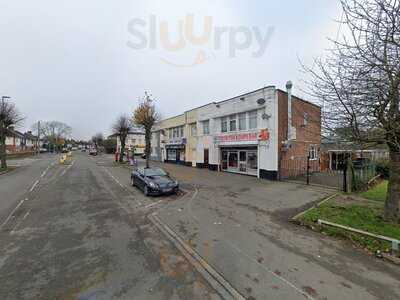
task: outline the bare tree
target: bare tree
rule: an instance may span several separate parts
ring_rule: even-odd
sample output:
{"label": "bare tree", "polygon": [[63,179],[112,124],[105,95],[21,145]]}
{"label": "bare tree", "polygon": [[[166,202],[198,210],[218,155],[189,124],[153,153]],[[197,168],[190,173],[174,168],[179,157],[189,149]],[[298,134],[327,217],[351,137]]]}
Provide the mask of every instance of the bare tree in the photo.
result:
{"label": "bare tree", "polygon": [[121,149],[119,158],[119,162],[123,163],[123,158],[125,151],[126,139],[131,129],[131,121],[129,117],[125,115],[120,115],[112,126],[112,129],[113,133],[119,137],[121,145]]}
{"label": "bare tree", "polygon": [[[58,121],[46,121],[40,123],[40,136],[52,144],[53,148],[62,146],[72,131],[72,128],[66,124]],[[32,132],[37,132],[39,127],[37,122],[32,127]]]}
{"label": "bare tree", "polygon": [[22,122],[23,118],[19,113],[14,104],[9,102],[5,101],[3,96],[0,105],[0,156],[1,164],[0,169],[7,169],[6,156],[6,137],[10,127],[17,125]]}
{"label": "bare tree", "polygon": [[400,4],[398,0],[341,0],[343,11],[341,26],[344,31],[343,36],[332,41],[334,46],[329,52],[325,59],[316,59],[313,68],[304,68],[312,76],[308,84],[311,94],[321,101],[324,111],[323,117],[325,128],[329,130],[347,129],[351,140],[363,145],[370,145],[376,143],[385,143],[390,151],[390,176],[384,216],[386,220],[400,222],[400,113],[399,109],[400,93]]}
{"label": "bare tree", "polygon": [[139,105],[135,110],[133,116],[133,120],[134,124],[144,129],[145,133],[145,140],[146,144],[145,148],[146,162],[146,168],[149,168],[149,161],[151,153],[151,143],[152,129],[154,125],[159,119],[159,115],[157,111],[155,106],[154,101],[146,91],[144,98],[140,101]]}
{"label": "bare tree", "polygon": [[101,146],[102,146],[102,145],[104,141],[104,137],[102,133],[98,133],[96,134],[92,137],[92,141],[95,145],[96,149]]}

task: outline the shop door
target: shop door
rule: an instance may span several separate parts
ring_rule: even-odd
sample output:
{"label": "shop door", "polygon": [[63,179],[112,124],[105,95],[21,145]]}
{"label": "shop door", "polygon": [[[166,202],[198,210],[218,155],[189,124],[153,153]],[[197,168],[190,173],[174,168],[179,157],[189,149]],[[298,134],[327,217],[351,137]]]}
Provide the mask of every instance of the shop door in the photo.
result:
{"label": "shop door", "polygon": [[242,172],[246,173],[247,171],[247,151],[239,151],[239,171]]}
{"label": "shop door", "polygon": [[258,156],[257,151],[248,151],[247,154],[247,173],[253,175],[257,175],[258,173]]}
{"label": "shop door", "polygon": [[222,151],[221,156],[221,169],[223,170],[227,170],[228,168],[228,151]]}
{"label": "shop door", "polygon": [[236,151],[234,152],[229,152],[228,155],[228,170],[230,171],[237,172],[238,170],[238,152]]}
{"label": "shop door", "polygon": [[204,167],[208,167],[209,165],[209,149],[204,149]]}

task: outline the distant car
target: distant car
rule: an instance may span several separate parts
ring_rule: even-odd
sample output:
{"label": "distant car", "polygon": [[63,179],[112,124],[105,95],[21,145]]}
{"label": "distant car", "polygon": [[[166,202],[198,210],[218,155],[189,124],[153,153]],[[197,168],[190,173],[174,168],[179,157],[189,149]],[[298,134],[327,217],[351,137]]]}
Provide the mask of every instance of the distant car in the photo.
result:
{"label": "distant car", "polygon": [[92,149],[89,150],[89,155],[96,156],[98,155],[97,149],[92,148]]}
{"label": "distant car", "polygon": [[157,195],[177,193],[179,189],[179,184],[176,180],[169,176],[169,174],[160,168],[152,167],[154,168],[141,168],[134,170],[131,174],[131,185],[139,188],[143,191],[146,196],[153,195]]}
{"label": "distant car", "polygon": [[72,146],[71,151],[77,151],[78,149],[78,147],[73,147]]}
{"label": "distant car", "polygon": [[69,149],[67,148],[63,148],[61,152],[64,153],[68,153],[69,151]]}
{"label": "distant car", "polygon": [[40,153],[46,153],[49,151],[45,148],[41,148],[39,149]]}

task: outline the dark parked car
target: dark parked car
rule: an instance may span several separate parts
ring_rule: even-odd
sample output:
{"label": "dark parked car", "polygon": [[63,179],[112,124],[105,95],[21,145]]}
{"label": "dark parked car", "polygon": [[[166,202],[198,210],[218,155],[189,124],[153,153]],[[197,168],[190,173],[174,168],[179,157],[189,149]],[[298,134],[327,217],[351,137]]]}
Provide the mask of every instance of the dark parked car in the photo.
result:
{"label": "dark parked car", "polygon": [[96,156],[98,155],[98,153],[97,149],[93,148],[89,150],[89,155]]}
{"label": "dark parked car", "polygon": [[131,177],[131,182],[132,186],[136,186],[142,190],[146,196],[151,195],[160,195],[165,194],[176,193],[179,189],[179,183],[175,179],[171,178],[167,172],[160,168],[154,168],[140,168],[132,172]]}

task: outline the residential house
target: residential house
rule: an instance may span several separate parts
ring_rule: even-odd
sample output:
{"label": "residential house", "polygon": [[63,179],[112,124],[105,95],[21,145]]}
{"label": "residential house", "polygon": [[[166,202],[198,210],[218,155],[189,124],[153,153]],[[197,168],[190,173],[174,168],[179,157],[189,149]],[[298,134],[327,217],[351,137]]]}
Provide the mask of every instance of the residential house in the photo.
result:
{"label": "residential house", "polygon": [[[125,143],[125,149],[131,151],[133,151],[135,155],[140,155],[144,154],[145,150],[145,135],[143,131],[138,129],[134,129],[129,132],[126,138]],[[108,137],[115,137],[117,140],[117,152],[121,152],[121,142],[120,138],[118,134],[114,134]]]}
{"label": "residential house", "polygon": [[39,146],[38,137],[34,135],[33,135],[31,131],[27,131],[29,132],[24,133],[24,135],[22,143],[22,149],[25,151],[37,151],[37,150]]}
{"label": "residential house", "polygon": [[361,145],[357,143],[349,141],[345,141],[338,136],[331,135],[324,138],[322,142],[321,151],[321,165],[323,169],[328,170],[338,170],[342,168],[346,160],[350,159],[354,161],[358,159],[367,159],[373,162],[389,159],[389,151],[385,145]]}
{"label": "residential house", "polygon": [[6,139],[6,152],[9,153],[13,153],[22,151],[23,149],[24,134],[16,130],[12,127],[10,127],[7,134]]}

